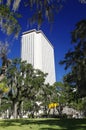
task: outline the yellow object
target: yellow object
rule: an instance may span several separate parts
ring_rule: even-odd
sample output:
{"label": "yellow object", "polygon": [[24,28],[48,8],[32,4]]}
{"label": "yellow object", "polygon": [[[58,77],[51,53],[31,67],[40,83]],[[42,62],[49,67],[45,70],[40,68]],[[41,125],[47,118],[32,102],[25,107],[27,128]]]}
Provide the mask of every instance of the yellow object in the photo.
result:
{"label": "yellow object", "polygon": [[48,105],[49,109],[58,107],[59,105],[59,103],[51,103]]}

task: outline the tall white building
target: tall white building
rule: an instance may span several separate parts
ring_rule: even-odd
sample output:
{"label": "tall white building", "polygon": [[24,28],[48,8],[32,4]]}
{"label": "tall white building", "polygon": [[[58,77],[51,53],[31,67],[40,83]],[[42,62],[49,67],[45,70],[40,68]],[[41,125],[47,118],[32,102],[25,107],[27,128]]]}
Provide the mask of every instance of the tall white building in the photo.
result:
{"label": "tall white building", "polygon": [[35,29],[33,30],[31,30],[23,33],[22,36],[21,51],[21,59],[27,61],[27,63],[31,63],[35,69],[39,69],[45,73],[48,73],[48,75],[46,79],[46,82],[51,84],[51,85],[56,81],[55,76],[55,70],[54,55],[54,49],[51,43],[50,42],[41,30],[40,31],[36,31]]}

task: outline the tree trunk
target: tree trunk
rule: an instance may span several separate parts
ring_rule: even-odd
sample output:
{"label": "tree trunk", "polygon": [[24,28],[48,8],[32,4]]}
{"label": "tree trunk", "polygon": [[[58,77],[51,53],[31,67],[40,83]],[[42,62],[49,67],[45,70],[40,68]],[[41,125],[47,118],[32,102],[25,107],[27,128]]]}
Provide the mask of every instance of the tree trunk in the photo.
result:
{"label": "tree trunk", "polygon": [[18,116],[17,110],[18,106],[18,102],[13,102],[13,111],[12,115],[13,113],[13,117],[15,120]]}
{"label": "tree trunk", "polygon": [[0,98],[0,108],[1,106],[1,96]]}
{"label": "tree trunk", "polygon": [[19,101],[17,109],[17,111],[19,118],[22,118],[23,114],[23,102],[21,101]]}
{"label": "tree trunk", "polygon": [[18,117],[17,108],[18,102],[16,102],[14,106],[14,118],[17,118]]}

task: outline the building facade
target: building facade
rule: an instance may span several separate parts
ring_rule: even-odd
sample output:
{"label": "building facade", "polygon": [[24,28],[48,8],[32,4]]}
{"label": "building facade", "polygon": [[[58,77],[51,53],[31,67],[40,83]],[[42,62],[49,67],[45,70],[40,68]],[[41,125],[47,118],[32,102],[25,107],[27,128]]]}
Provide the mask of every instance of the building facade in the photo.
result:
{"label": "building facade", "polygon": [[39,69],[45,73],[48,73],[48,75],[46,79],[46,82],[51,84],[51,85],[56,81],[55,74],[55,69],[54,54],[54,49],[52,45],[49,40],[48,40],[44,34],[40,29],[40,31],[36,31],[35,29],[33,30],[31,30],[23,33],[22,35],[21,50],[21,58],[23,61],[27,61],[27,63],[31,63],[35,69]]}

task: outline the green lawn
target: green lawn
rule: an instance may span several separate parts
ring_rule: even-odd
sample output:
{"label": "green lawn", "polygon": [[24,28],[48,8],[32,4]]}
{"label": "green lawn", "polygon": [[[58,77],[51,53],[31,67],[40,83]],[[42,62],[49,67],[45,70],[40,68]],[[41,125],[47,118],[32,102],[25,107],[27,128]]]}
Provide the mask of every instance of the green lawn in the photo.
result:
{"label": "green lawn", "polygon": [[86,119],[20,119],[14,120],[10,119],[12,120],[0,120],[0,130],[86,130]]}

